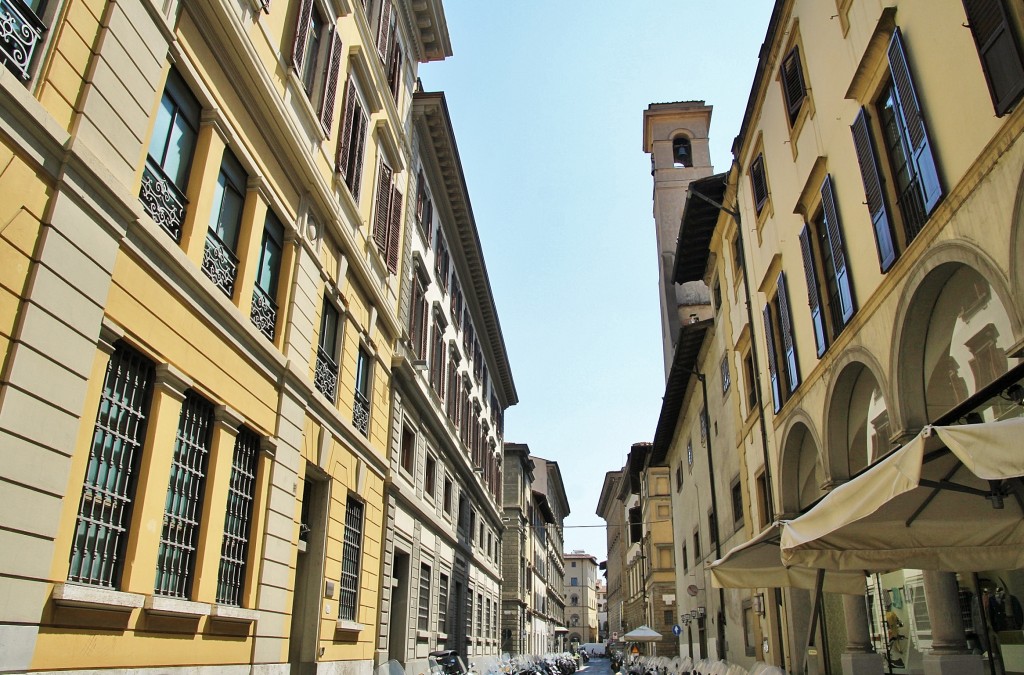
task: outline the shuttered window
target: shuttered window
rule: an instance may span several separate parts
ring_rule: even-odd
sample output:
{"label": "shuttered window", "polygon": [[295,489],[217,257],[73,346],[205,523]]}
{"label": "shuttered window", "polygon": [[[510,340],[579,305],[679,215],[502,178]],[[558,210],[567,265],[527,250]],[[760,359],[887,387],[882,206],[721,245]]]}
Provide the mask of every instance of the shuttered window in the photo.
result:
{"label": "shuttered window", "polygon": [[866,198],[866,203],[874,231],[881,272],[887,272],[896,260],[896,253],[890,215],[876,159],[877,155],[869,126],[868,114],[863,108],[858,114],[851,128]]}
{"label": "shuttered window", "polygon": [[338,149],[336,163],[336,169],[349,189],[357,204],[359,200],[367,126],[367,118],[361,105],[355,85],[350,76],[344,96],[342,129],[338,139]]}
{"label": "shuttered window", "polygon": [[775,412],[779,411],[787,399],[796,389],[799,384],[799,373],[796,348],[792,328],[787,289],[784,274],[780,272],[777,282],[777,291],[773,299],[763,307],[763,314],[769,370]]}
{"label": "shuttered window", "polygon": [[780,79],[782,84],[788,119],[791,127],[796,120],[805,97],[806,90],[802,66],[800,59],[798,46],[793,48],[783,61],[780,73]]}
{"label": "shuttered window", "polygon": [[750,177],[755,209],[758,214],[760,214],[767,200],[768,194],[767,182],[763,154],[759,154],[750,165]]}
{"label": "shuttered window", "polygon": [[1005,0],[963,0],[969,26],[975,41],[996,114],[1001,116],[1012,110],[1024,92],[1024,62],[1018,40],[1009,17]]}
{"label": "shuttered window", "polygon": [[799,237],[803,259],[811,318],[815,336],[817,354],[819,358],[825,353],[828,345],[820,297],[817,269],[814,250],[813,235],[809,226],[805,224],[799,233]]}
{"label": "shuttered window", "polygon": [[792,316],[790,310],[788,292],[784,273],[780,273],[777,282],[777,289],[776,300],[778,312],[780,332],[783,351],[784,371],[786,375],[786,383],[790,394],[794,392],[799,385],[800,379],[797,357],[796,345],[792,328]]}
{"label": "shuttered window", "polygon": [[374,242],[382,256],[387,256],[389,218],[391,202],[391,189],[393,173],[391,168],[382,159],[379,164],[377,184],[376,203],[373,231]]}
{"label": "shuttered window", "polygon": [[325,133],[329,136],[331,132],[337,83],[341,61],[342,44],[336,28],[322,13],[314,0],[302,0],[298,5],[298,13],[292,51],[292,64],[299,76],[307,96],[316,109],[319,121]]}

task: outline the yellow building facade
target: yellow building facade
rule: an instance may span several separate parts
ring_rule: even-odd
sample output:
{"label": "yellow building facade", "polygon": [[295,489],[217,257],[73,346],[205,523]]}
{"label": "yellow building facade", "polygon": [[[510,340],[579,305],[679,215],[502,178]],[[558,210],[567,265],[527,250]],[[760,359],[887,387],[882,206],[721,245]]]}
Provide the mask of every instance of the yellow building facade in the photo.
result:
{"label": "yellow building facade", "polygon": [[400,255],[409,190],[407,120],[418,64],[451,54],[441,2],[249,1],[203,3],[5,0],[2,8],[24,24],[29,45],[3,42],[2,105],[3,287],[2,476],[5,510],[0,561],[0,672],[112,668],[169,672],[185,668],[331,672],[372,668],[378,620],[393,346],[402,333],[398,317]]}

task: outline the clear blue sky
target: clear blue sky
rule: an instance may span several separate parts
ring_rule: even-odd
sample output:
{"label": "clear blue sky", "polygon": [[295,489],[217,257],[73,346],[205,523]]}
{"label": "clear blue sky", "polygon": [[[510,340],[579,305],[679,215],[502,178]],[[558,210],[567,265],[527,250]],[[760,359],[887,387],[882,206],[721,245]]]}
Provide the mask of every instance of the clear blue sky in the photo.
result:
{"label": "clear blue sky", "polygon": [[583,549],[604,560],[607,540],[603,525],[595,510],[605,472],[621,468],[631,443],[653,439],[664,391],[650,162],[642,147],[642,115],[649,103],[702,99],[714,107],[710,137],[713,164],[718,172],[729,168],[731,142],[737,134],[773,2],[760,0],[444,0],[454,57],[419,68],[424,89],[446,94],[520,402],[506,413],[506,441],[529,444],[532,454],[559,462],[572,512],[566,523],[566,550]]}

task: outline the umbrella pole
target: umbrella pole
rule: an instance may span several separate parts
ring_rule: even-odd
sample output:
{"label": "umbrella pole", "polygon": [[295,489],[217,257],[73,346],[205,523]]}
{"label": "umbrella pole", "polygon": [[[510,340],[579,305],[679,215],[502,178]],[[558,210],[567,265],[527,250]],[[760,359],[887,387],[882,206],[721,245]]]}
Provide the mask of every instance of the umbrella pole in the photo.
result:
{"label": "umbrella pole", "polygon": [[811,675],[817,675],[818,671],[817,658],[813,662],[813,666],[811,666],[811,656],[817,656],[818,651],[815,647],[815,639],[817,624],[819,620],[825,570],[819,568],[816,572],[816,578],[812,606],[812,613],[810,619],[802,672]]}

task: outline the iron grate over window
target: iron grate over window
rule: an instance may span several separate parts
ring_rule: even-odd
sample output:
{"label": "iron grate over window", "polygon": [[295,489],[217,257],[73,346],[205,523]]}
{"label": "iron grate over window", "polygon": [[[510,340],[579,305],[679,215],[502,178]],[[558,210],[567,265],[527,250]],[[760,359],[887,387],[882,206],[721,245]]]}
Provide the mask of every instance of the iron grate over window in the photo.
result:
{"label": "iron grate over window", "polygon": [[70,556],[69,581],[114,588],[118,586],[123,565],[123,553],[135,490],[135,480],[145,435],[154,371],[152,363],[140,354],[119,344],[109,359],[97,414],[89,460],[84,480],[74,539]]}
{"label": "iron grate over window", "polygon": [[259,453],[260,437],[250,430],[243,428],[239,432],[235,442],[230,482],[218,579],[217,602],[241,607],[244,588],[256,476]]}
{"label": "iron grate over window", "polygon": [[355,621],[356,617],[357,592],[359,583],[359,577],[360,549],[362,544],[363,504],[350,496],[347,500],[342,558],[342,572],[340,582],[339,611],[339,618]]}
{"label": "iron grate over window", "polygon": [[187,599],[190,595],[206,475],[212,426],[213,406],[194,392],[188,391],[182,406],[170,474],[157,564],[154,594]]}

